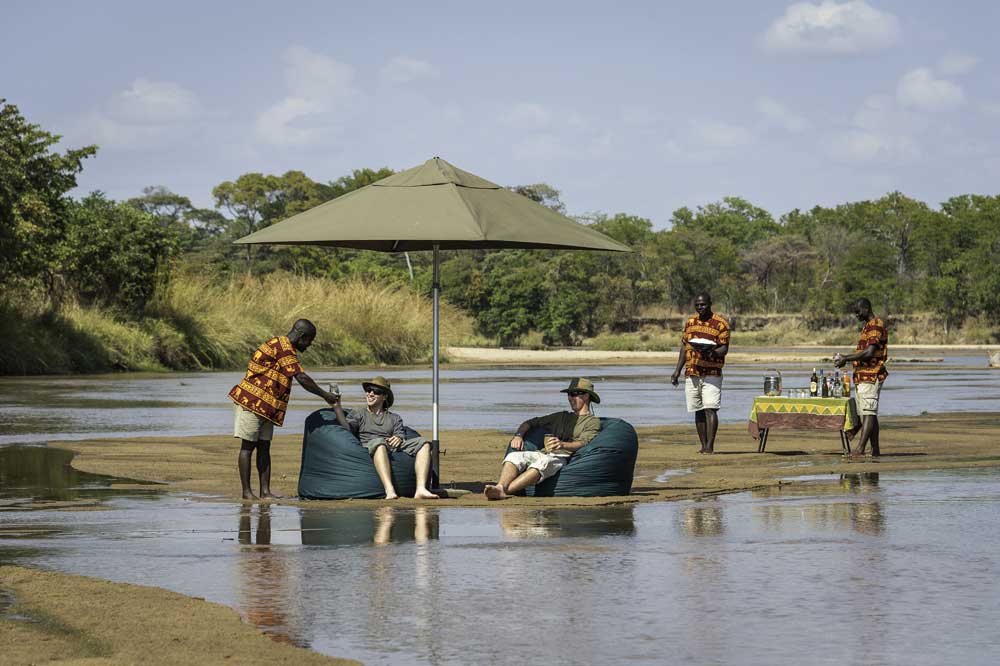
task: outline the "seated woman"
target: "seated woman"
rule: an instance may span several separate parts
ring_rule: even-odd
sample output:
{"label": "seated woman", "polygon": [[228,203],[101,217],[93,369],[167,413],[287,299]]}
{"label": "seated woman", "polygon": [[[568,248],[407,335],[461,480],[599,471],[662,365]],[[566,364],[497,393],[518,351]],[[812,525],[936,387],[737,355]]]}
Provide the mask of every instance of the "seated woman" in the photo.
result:
{"label": "seated woman", "polygon": [[350,416],[345,415],[339,400],[334,405],[337,421],[344,428],[352,432],[367,449],[373,460],[376,471],[385,491],[385,499],[398,499],[397,494],[393,485],[388,450],[400,451],[415,458],[416,489],[414,497],[418,499],[439,499],[427,487],[430,471],[431,443],[423,437],[405,439],[403,423],[401,416],[389,411],[394,401],[390,383],[384,377],[378,376],[370,381],[362,383],[366,398],[366,410],[352,410]]}

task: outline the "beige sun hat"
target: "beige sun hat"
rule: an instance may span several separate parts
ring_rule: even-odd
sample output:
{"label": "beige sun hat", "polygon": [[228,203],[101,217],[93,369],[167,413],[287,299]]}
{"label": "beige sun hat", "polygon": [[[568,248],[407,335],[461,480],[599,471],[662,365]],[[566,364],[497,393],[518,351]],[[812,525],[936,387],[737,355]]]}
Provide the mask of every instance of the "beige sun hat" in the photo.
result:
{"label": "beige sun hat", "polygon": [[568,393],[575,391],[582,391],[590,395],[592,403],[599,404],[601,401],[599,396],[594,389],[594,385],[590,380],[583,378],[573,378],[567,388],[559,392]]}
{"label": "beige sun hat", "polygon": [[369,391],[369,387],[377,387],[383,389],[386,393],[385,403],[384,404],[386,409],[390,408],[393,404],[394,400],[394,396],[392,391],[390,382],[385,378],[381,376],[377,376],[367,382],[363,382],[362,386],[365,392]]}

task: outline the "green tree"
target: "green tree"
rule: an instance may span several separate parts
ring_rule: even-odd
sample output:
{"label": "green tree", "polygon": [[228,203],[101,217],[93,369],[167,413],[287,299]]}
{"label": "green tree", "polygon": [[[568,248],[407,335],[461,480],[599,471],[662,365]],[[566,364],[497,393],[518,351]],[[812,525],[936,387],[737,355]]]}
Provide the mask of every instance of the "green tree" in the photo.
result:
{"label": "green tree", "polygon": [[685,207],[674,212],[672,218],[672,228],[676,230],[699,230],[711,236],[728,240],[738,249],[746,249],[754,244],[780,232],[780,226],[773,218],[769,212],[737,197],[726,197],[722,201],[698,207],[694,212]]}
{"label": "green tree", "polygon": [[26,121],[16,106],[0,98],[0,284],[15,279],[42,279],[53,296],[58,297],[55,290],[59,259],[58,247],[65,234],[65,214],[69,199],[66,194],[76,186],[76,176],[82,169],[82,161],[96,154],[97,146],[88,146],[58,154],[49,150],[62,138]]}
{"label": "green tree", "polygon": [[152,299],[157,288],[169,279],[172,261],[178,250],[178,236],[172,229],[163,227],[157,219],[129,204],[112,201],[96,191],[78,203],[73,201],[67,208],[68,225],[62,253],[64,264],[62,271],[80,298],[88,302],[114,306],[137,314]]}

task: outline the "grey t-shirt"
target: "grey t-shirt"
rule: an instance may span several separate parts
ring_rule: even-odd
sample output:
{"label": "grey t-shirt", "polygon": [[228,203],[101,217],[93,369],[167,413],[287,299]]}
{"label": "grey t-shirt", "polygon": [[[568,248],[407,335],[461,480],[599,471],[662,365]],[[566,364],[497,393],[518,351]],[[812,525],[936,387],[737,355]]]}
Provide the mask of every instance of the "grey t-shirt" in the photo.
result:
{"label": "grey t-shirt", "polygon": [[366,444],[373,439],[381,437],[386,438],[396,435],[405,440],[402,417],[389,411],[377,416],[367,409],[352,409],[346,419],[349,427],[362,444]]}

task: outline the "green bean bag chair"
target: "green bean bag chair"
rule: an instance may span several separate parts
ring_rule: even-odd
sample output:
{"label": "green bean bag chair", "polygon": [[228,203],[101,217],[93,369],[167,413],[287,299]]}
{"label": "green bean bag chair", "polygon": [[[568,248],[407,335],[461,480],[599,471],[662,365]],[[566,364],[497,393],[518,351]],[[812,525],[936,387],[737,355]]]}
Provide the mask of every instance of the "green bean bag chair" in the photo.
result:
{"label": "green bean bag chair", "polygon": [[[601,431],[590,442],[571,457],[569,461],[557,474],[526,490],[526,495],[538,497],[564,496],[585,497],[624,495],[630,494],[638,448],[637,434],[632,426],[624,420],[615,418],[601,418]],[[525,450],[543,450],[543,437],[545,432],[543,428],[533,428],[524,436]],[[514,450],[508,447],[508,453]]]}
{"label": "green bean bag chair", "polygon": [[[310,414],[305,421],[298,494],[303,499],[369,499],[384,498],[384,489],[376,473],[373,461],[367,450],[350,431],[340,426],[332,409],[321,409]],[[404,453],[389,451],[393,484],[398,495],[412,497],[416,489],[415,458]],[[405,428],[407,438],[418,437],[419,433],[409,428]]]}

